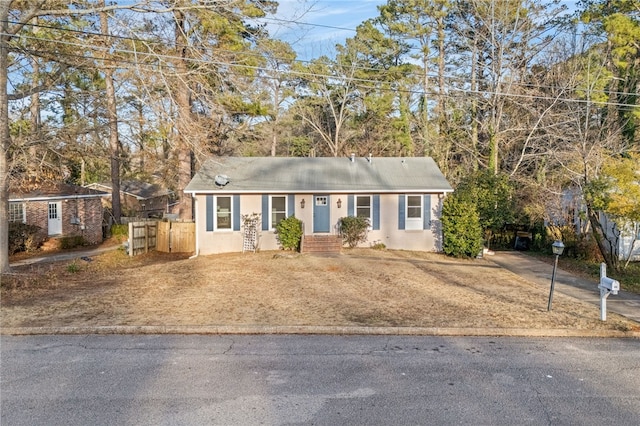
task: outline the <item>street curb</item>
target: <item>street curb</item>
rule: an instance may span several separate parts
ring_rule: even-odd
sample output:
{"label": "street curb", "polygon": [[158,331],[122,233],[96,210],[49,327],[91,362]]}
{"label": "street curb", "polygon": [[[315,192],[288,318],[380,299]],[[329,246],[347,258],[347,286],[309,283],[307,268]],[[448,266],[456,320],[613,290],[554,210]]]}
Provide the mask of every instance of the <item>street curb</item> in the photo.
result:
{"label": "street curb", "polygon": [[194,335],[273,335],[277,334],[286,335],[373,335],[424,336],[445,336],[460,337],[464,336],[485,337],[580,337],[603,338],[627,338],[640,339],[640,331],[600,330],[548,329],[500,328],[457,328],[435,327],[368,327],[346,326],[99,326],[95,327],[75,326],[67,327],[0,327],[0,335],[22,336],[27,335],[149,335],[173,334]]}

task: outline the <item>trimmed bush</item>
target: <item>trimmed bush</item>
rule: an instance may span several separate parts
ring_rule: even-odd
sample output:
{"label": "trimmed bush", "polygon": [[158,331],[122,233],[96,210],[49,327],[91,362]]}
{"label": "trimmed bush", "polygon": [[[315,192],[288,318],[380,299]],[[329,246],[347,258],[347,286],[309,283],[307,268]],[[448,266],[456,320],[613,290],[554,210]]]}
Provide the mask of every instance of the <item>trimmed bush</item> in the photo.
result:
{"label": "trimmed bush", "polygon": [[86,245],[87,244],[85,239],[81,236],[70,236],[66,237],[60,238],[60,248],[63,249],[70,249]]}
{"label": "trimmed bush", "polygon": [[276,227],[276,237],[283,250],[299,250],[301,240],[303,232],[302,225],[302,221],[293,216],[287,218],[280,221]]}
{"label": "trimmed bush", "polygon": [[23,251],[29,252],[37,250],[42,244],[46,238],[41,228],[37,226],[21,223],[11,222],[9,225],[9,245],[8,249],[10,255]]}
{"label": "trimmed bush", "polygon": [[354,248],[361,242],[367,241],[367,235],[369,224],[368,218],[348,216],[350,217],[344,217],[340,219],[340,232],[342,236],[343,242],[347,244],[350,248]]}
{"label": "trimmed bush", "polygon": [[461,257],[474,258],[479,254],[482,248],[482,229],[480,223],[479,216],[475,204],[469,201],[461,200],[454,195],[445,198],[442,211],[443,240],[443,251],[448,255],[456,257]]}

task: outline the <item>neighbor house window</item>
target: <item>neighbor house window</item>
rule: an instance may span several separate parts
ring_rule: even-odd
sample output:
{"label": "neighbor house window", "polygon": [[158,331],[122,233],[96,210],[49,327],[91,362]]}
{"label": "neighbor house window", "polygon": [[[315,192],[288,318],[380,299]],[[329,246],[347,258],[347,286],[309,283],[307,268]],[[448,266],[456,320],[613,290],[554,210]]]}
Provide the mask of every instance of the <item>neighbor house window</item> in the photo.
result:
{"label": "neighbor house window", "polygon": [[228,196],[216,196],[215,199],[215,229],[232,230],[232,197]]}
{"label": "neighbor house window", "polygon": [[423,216],[422,201],[423,197],[420,195],[407,195],[406,200],[406,230],[412,230],[423,229]]}
{"label": "neighbor house window", "polygon": [[271,228],[274,230],[279,222],[287,217],[287,196],[271,196],[270,220]]}
{"label": "neighbor house window", "polygon": [[16,222],[25,223],[25,211],[23,203],[9,203],[9,222]]}
{"label": "neighbor house window", "polygon": [[371,196],[355,195],[355,209],[356,207],[355,216],[358,217],[362,217],[368,219],[369,226],[371,227],[372,223],[373,223],[372,218],[372,207]]}

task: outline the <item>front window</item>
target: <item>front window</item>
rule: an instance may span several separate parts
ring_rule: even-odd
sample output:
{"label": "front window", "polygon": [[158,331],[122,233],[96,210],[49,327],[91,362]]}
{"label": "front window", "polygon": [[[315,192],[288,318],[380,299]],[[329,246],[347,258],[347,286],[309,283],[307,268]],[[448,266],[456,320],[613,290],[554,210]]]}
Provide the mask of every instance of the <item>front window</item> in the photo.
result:
{"label": "front window", "polygon": [[231,220],[232,217],[231,212],[231,197],[225,197],[217,196],[216,199],[216,229],[232,229],[232,225]]}
{"label": "front window", "polygon": [[371,196],[364,196],[356,195],[355,198],[356,209],[355,213],[356,217],[362,217],[368,219],[368,222],[371,226],[372,222],[372,209]]}
{"label": "front window", "polygon": [[272,229],[275,229],[278,223],[282,220],[286,218],[286,196],[271,196],[271,210],[270,208],[271,215],[271,219],[270,221]]}
{"label": "front window", "polygon": [[422,195],[407,195],[406,222],[406,229],[423,229],[422,210]]}
{"label": "front window", "polygon": [[25,222],[24,207],[23,203],[9,203],[9,222],[18,222],[23,223]]}

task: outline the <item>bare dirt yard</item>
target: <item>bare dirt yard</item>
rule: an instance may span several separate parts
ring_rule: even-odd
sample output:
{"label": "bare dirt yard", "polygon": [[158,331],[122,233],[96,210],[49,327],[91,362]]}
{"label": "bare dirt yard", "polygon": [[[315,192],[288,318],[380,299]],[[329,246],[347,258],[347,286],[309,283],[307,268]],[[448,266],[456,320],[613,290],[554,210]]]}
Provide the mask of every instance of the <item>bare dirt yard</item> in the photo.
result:
{"label": "bare dirt yard", "polygon": [[3,276],[0,297],[2,329],[21,327],[203,326],[371,326],[446,328],[535,329],[640,332],[639,324],[610,312],[606,322],[600,321],[598,307],[555,292],[552,312],[547,312],[548,288],[541,288],[492,263],[490,259],[459,260],[432,253],[362,249],[345,250],[339,256],[302,255],[285,252],[268,252],[203,256],[189,260],[187,256],[152,253],[132,258],[118,250],[96,256],[87,261],[81,259],[29,266],[15,267],[12,274]]}

